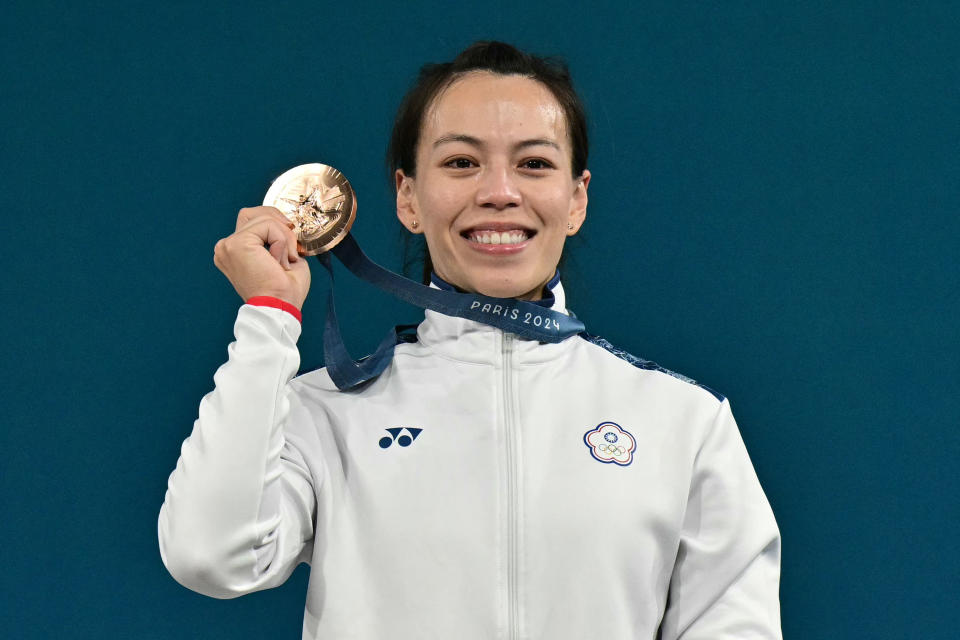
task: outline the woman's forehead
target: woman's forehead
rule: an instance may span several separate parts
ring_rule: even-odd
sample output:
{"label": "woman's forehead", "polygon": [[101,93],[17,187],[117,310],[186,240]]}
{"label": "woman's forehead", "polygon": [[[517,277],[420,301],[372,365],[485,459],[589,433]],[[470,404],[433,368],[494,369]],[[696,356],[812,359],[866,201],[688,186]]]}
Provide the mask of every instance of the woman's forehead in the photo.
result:
{"label": "woman's forehead", "polygon": [[550,90],[543,84],[531,78],[518,75],[500,75],[482,71],[468,73],[456,80],[436,97],[424,117],[421,141],[431,145],[437,138],[461,135],[492,139],[526,137],[553,139],[559,145],[568,144],[564,111]]}

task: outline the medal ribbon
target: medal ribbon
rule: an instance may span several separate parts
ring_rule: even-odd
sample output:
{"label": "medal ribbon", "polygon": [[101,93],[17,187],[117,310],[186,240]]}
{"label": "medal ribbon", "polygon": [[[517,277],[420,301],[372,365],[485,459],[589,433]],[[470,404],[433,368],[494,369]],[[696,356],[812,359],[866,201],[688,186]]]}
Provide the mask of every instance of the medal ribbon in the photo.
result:
{"label": "medal ribbon", "polygon": [[[508,298],[497,298],[471,293],[462,293],[431,288],[394,273],[378,265],[365,255],[349,232],[331,251],[354,275],[388,293],[415,306],[489,325],[524,338],[551,343],[556,343],[585,330],[583,323],[571,316],[530,302]],[[389,332],[373,354],[359,361],[353,361],[342,340],[334,304],[334,275],[329,253],[322,253],[317,256],[329,274],[331,284],[324,335],[324,357],[327,370],[336,386],[342,390],[354,387],[379,375],[389,363],[398,340],[396,328]]]}

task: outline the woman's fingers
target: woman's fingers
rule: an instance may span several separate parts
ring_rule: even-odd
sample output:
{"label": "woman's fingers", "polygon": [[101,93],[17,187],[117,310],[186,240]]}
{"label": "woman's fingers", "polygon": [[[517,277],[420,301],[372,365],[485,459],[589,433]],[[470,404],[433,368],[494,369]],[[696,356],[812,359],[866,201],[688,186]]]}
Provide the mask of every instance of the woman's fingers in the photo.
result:
{"label": "woman's fingers", "polygon": [[277,237],[269,237],[266,243],[270,254],[285,270],[289,270],[292,260],[290,254],[290,244],[289,239],[284,235]]}
{"label": "woman's fingers", "polygon": [[259,206],[257,207],[243,208],[239,211],[235,230],[239,231],[243,227],[250,223],[254,219],[266,216],[274,218],[292,229],[294,225],[277,208],[269,206]]}
{"label": "woman's fingers", "polygon": [[[269,245],[270,252],[281,264],[286,265],[297,262],[299,258],[297,251],[297,237],[293,230],[294,225],[274,207],[258,207],[253,209],[243,209],[238,217],[238,224],[237,233],[250,232],[261,237],[263,245]],[[240,221],[241,217],[246,218],[246,223],[241,226]],[[243,214],[257,210],[258,215]],[[274,247],[275,243],[281,243],[279,247]]]}
{"label": "woman's fingers", "polygon": [[214,259],[216,266],[224,273],[244,299],[260,295],[268,295],[286,300],[299,307],[306,296],[309,285],[309,272],[306,261],[301,260],[297,253],[297,239],[288,220],[274,207],[254,207],[241,210],[238,215],[236,232],[216,243]]}
{"label": "woman's fingers", "polygon": [[289,262],[296,262],[299,256],[296,250],[296,234],[292,232],[296,226],[281,212],[277,208],[268,206],[259,206],[261,207],[244,208],[239,211],[237,220],[236,231],[239,231],[252,223],[263,218],[276,220],[289,229],[294,240],[291,244],[290,242]]}

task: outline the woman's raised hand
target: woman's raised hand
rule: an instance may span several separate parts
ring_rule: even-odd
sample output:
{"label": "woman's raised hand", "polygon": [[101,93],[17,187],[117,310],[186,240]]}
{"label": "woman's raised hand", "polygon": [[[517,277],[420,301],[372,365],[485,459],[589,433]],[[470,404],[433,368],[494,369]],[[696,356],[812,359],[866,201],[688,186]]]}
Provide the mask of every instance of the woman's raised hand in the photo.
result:
{"label": "woman's raised hand", "polygon": [[306,260],[297,254],[296,237],[293,226],[279,210],[273,207],[261,206],[239,210],[235,233],[218,241],[214,249],[214,263],[229,280],[244,301],[257,296],[269,296],[281,299],[301,309],[310,287],[310,271]]}

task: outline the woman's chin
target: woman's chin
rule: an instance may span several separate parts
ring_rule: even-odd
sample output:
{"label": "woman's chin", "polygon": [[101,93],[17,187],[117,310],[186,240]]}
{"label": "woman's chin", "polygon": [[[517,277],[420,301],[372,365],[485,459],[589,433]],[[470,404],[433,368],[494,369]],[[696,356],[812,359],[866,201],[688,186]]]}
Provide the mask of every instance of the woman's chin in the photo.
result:
{"label": "woman's chin", "polygon": [[542,285],[536,284],[529,286],[526,284],[513,282],[509,283],[497,282],[499,283],[485,283],[477,288],[477,292],[489,297],[502,298],[510,298],[526,300],[538,300],[542,298],[543,289]]}

